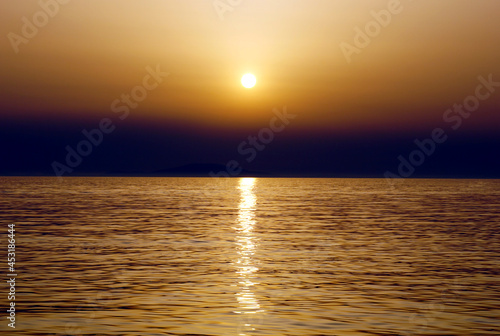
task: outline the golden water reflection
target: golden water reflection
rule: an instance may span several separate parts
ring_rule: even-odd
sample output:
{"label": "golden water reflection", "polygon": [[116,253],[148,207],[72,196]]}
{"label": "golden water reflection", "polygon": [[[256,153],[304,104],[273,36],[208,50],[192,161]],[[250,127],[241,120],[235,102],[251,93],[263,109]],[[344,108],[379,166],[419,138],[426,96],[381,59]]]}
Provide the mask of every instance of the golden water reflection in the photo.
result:
{"label": "golden water reflection", "polygon": [[[71,177],[61,182],[51,177],[0,177],[0,222],[16,224],[16,237],[22,269],[16,302],[22,312],[16,324],[15,336],[56,335],[184,336],[189,335],[277,335],[298,336],[321,335],[500,335],[498,263],[500,259],[500,180],[465,180],[407,179],[391,193],[384,179],[294,179],[134,178]],[[0,335],[13,335],[6,323],[0,323]]]}
{"label": "golden water reflection", "polygon": [[241,198],[239,205],[238,223],[236,227],[238,256],[236,263],[238,278],[238,285],[239,291],[236,295],[239,305],[239,310],[234,312],[240,315],[238,330],[240,335],[245,335],[255,330],[255,322],[262,317],[259,316],[263,311],[254,292],[254,287],[258,284],[256,281],[256,273],[258,270],[254,257],[258,243],[253,231],[256,222],[255,220],[256,198],[254,191],[256,180],[255,178],[241,178],[238,189],[240,190]]}

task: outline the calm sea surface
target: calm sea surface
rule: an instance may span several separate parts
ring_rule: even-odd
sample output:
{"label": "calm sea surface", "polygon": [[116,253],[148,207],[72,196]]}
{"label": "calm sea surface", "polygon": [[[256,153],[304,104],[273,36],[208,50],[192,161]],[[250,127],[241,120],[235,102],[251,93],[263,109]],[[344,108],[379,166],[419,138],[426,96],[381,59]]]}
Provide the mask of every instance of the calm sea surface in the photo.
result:
{"label": "calm sea surface", "polygon": [[16,224],[17,291],[15,332],[7,326],[7,285],[3,286],[0,333],[15,335],[500,335],[500,180],[408,180],[391,189],[384,179],[294,179],[132,178],[4,178],[0,180],[0,220],[2,224],[2,274],[6,280],[7,224]]}

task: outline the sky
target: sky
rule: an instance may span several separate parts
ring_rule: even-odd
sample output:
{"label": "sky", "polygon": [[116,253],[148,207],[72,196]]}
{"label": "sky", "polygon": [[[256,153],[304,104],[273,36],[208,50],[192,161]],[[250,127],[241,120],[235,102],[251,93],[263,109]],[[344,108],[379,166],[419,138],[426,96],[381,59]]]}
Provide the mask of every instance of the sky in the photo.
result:
{"label": "sky", "polygon": [[[317,0],[182,0],[85,0],[0,2],[0,31],[4,37],[0,42],[0,139],[3,143],[0,174],[7,175],[65,175],[106,174],[110,172],[148,172],[190,164],[205,163],[225,164],[234,161],[246,170],[293,176],[361,176],[384,177],[390,172],[401,177],[499,177],[500,109],[500,3],[496,0],[467,1],[461,0]],[[239,80],[247,72],[257,77],[257,85],[251,89],[244,89]],[[101,129],[90,149],[79,145],[93,129]],[[67,163],[68,146],[82,157],[71,164]],[[470,107],[459,113],[456,104]],[[257,145],[248,139],[257,137]]]}

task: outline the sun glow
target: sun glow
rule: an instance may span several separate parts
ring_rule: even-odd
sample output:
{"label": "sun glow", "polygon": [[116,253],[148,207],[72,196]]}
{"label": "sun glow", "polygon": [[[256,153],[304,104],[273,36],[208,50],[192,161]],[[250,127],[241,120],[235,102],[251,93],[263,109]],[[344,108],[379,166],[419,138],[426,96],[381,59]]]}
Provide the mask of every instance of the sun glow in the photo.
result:
{"label": "sun glow", "polygon": [[250,88],[254,87],[257,81],[255,76],[252,74],[248,73],[244,75],[241,80],[242,85],[246,88]]}

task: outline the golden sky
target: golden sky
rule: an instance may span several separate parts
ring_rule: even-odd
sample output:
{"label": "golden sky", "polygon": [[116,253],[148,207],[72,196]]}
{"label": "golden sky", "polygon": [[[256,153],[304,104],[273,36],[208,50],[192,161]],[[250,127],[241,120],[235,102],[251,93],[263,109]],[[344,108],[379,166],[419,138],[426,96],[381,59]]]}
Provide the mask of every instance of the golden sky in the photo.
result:
{"label": "golden sky", "polygon": [[[18,1],[2,1],[0,5],[0,28],[4,37],[0,45],[1,56],[0,107],[4,117],[26,119],[56,119],[114,115],[109,106],[113,101],[142,83],[148,66],[154,68],[158,65],[170,75],[132,112],[133,117],[153,120],[159,123],[182,122],[204,127],[240,128],[264,124],[270,117],[272,109],[284,106],[299,115],[296,127],[336,130],[373,130],[420,128],[427,129],[440,123],[445,110],[474,92],[478,82],[477,77],[492,74],[500,82],[500,0],[438,0],[399,1],[399,13],[391,15],[391,22],[348,62],[340,46],[343,42],[354,45],[355,27],[362,29],[374,19],[372,12],[386,10],[393,1],[365,0],[243,0],[220,17],[212,0],[75,0],[60,5],[57,13],[26,43],[19,44],[16,54],[8,33],[22,35],[23,17],[31,21],[41,7],[39,1]],[[481,114],[469,124],[480,129],[499,128],[498,96],[481,104]],[[241,76],[248,72],[255,74],[259,83],[252,90],[244,89],[240,83]]]}

